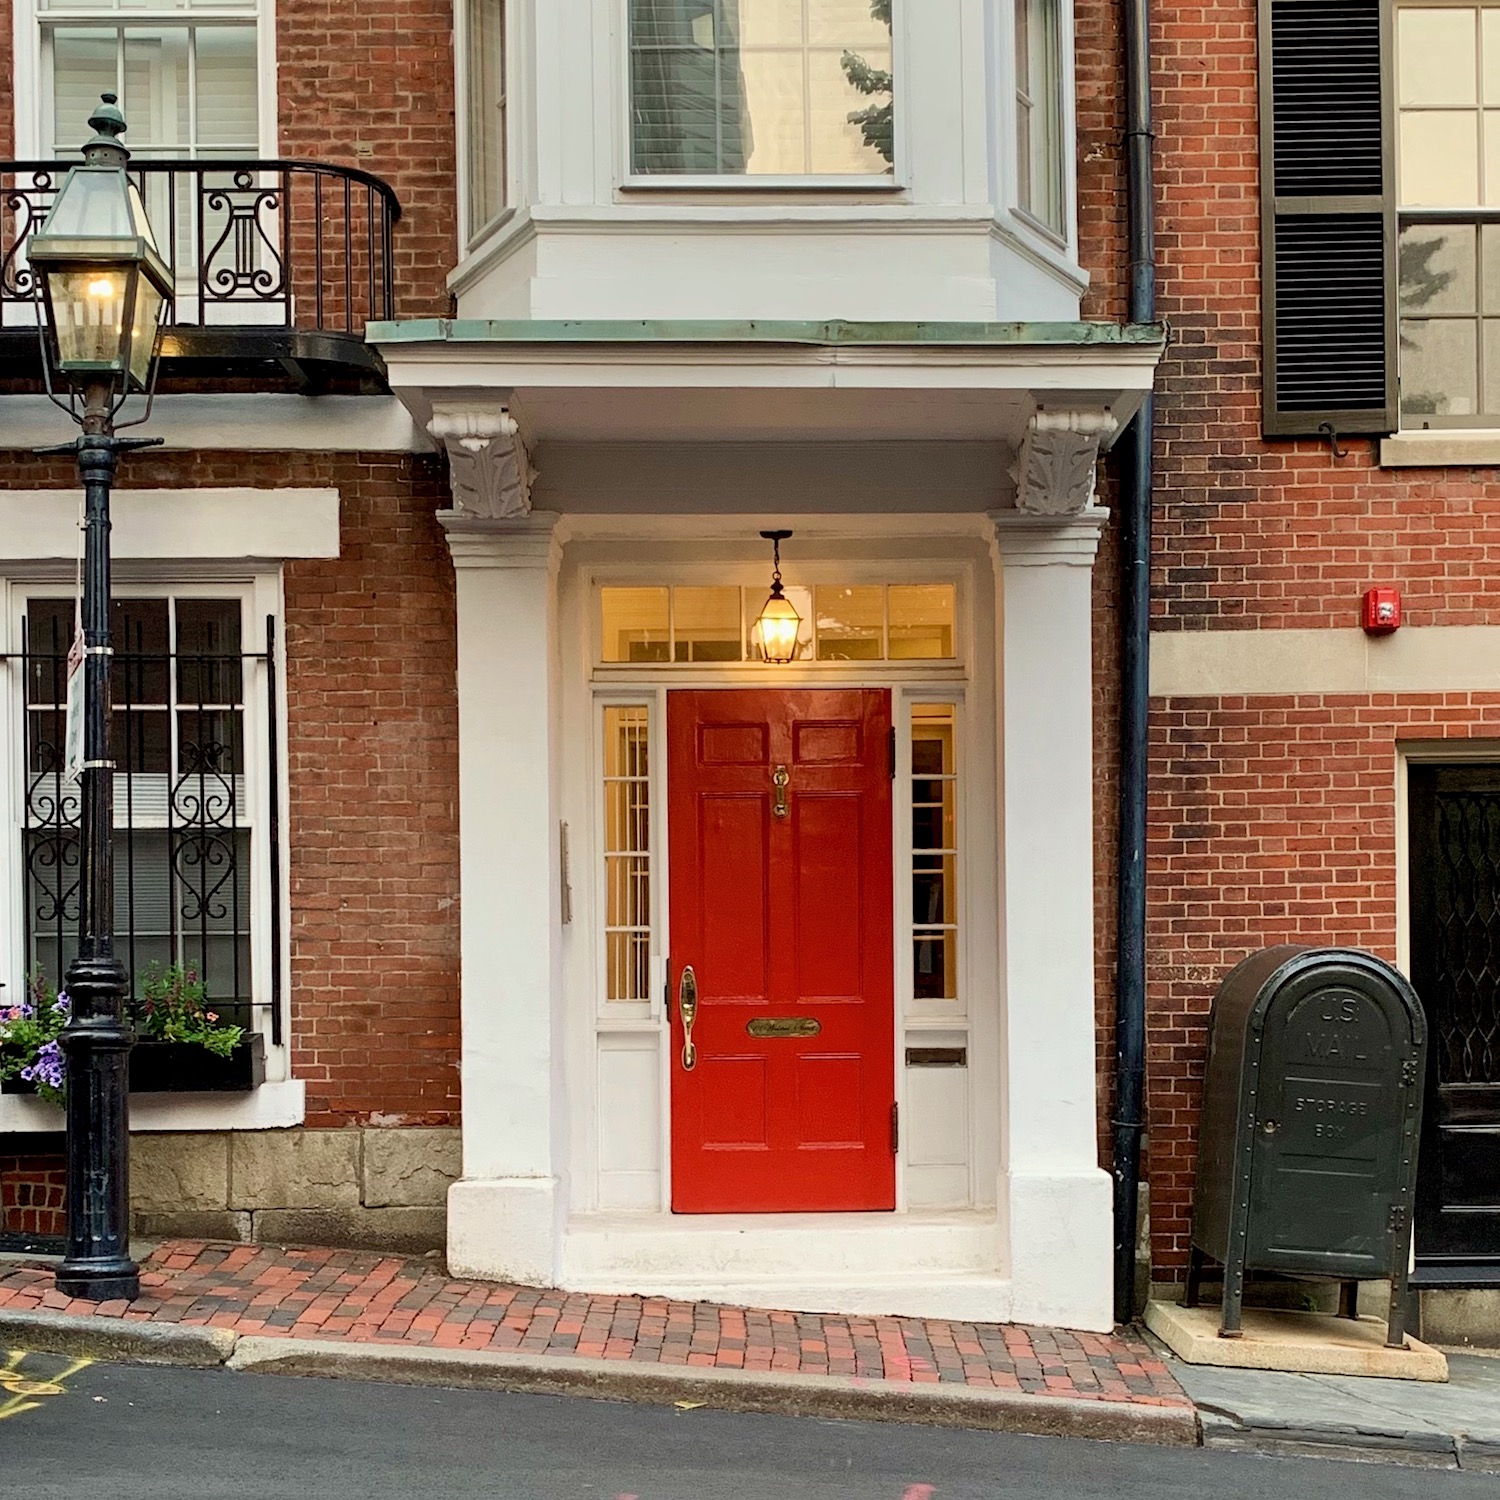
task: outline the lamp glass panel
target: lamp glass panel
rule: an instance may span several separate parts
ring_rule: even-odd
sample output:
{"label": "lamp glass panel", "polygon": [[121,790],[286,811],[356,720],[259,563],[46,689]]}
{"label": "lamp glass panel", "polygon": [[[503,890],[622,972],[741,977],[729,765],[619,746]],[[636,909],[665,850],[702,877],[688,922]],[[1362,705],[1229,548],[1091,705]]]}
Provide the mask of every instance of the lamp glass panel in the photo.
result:
{"label": "lamp glass panel", "polygon": [[136,231],[132,222],[125,175],[116,168],[78,168],[70,171],[39,234],[71,239],[132,238]]}
{"label": "lamp glass panel", "polygon": [[137,386],[145,389],[155,351],[158,324],[164,299],[144,272],[136,271],[137,289],[133,314],[129,360],[130,375]]}
{"label": "lamp glass panel", "polygon": [[119,371],[124,367],[123,330],[124,305],[130,272],[123,268],[56,269],[46,272],[61,370]]}

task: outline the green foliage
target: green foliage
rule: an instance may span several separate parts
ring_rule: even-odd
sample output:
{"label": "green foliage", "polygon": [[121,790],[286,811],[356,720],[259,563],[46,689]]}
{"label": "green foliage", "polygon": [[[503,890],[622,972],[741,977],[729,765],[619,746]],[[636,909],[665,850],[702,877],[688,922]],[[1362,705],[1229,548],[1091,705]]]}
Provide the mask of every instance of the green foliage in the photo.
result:
{"label": "green foliage", "polygon": [[[852,112],[847,117],[848,121],[859,126],[865,145],[874,150],[889,164],[894,160],[893,79],[891,72],[873,67],[859,54],[846,50],[841,56],[841,67],[850,84],[862,95],[874,97],[884,96],[886,102],[873,104],[864,109]],[[891,0],[869,0],[872,18],[890,27],[891,22]]]}
{"label": "green foliage", "polygon": [[199,1044],[219,1057],[229,1057],[244,1035],[241,1027],[220,1021],[219,1016],[209,1008],[206,987],[193,969],[174,964],[164,969],[154,963],[148,970],[141,984],[142,1002],[139,1011],[139,1024],[144,1034],[155,1039]]}

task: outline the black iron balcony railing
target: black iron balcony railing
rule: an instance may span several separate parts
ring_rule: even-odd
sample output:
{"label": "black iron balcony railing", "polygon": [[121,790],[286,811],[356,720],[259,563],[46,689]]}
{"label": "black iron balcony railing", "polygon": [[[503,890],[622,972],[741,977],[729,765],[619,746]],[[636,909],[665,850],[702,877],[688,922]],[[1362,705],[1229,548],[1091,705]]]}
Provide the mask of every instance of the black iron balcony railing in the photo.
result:
{"label": "black iron balcony railing", "polygon": [[[183,365],[269,362],[377,373],[379,359],[362,344],[365,325],[395,317],[393,231],[402,209],[390,185],[358,169],[294,160],[136,160],[127,169],[141,192],[162,253],[177,278],[175,302],[163,344],[164,361]],[[26,259],[26,240],[40,227],[71,162],[0,162],[0,335],[8,346],[21,347],[11,334],[36,328],[35,279]]]}

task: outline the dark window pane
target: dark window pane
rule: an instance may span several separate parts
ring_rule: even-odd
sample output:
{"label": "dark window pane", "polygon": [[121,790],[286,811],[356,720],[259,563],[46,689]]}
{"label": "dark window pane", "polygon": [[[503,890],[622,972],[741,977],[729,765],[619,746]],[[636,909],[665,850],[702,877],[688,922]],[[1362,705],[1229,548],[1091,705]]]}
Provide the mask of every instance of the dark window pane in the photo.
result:
{"label": "dark window pane", "polygon": [[111,676],[112,699],[116,705],[167,705],[169,692],[168,655],[170,650],[169,605],[166,599],[116,599],[111,606],[111,639],[114,652]]}
{"label": "dark window pane", "polygon": [[242,701],[242,648],[240,603],[234,600],[185,599],[177,601],[178,694],[180,704],[207,704],[232,705]]}
{"label": "dark window pane", "polygon": [[165,709],[147,710],[133,710],[116,707],[112,713],[111,730],[112,754],[118,770],[123,773],[166,775],[170,765],[170,715]]}

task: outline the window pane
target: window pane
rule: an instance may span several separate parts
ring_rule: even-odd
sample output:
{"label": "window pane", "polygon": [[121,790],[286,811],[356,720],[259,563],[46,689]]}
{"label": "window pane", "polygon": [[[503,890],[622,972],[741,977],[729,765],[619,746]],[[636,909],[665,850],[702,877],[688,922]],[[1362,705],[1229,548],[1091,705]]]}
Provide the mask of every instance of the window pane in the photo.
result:
{"label": "window pane", "polygon": [[914,704],[911,721],[911,795],[913,994],[916,999],[957,999],[958,897],[957,825],[956,710],[951,704]]}
{"label": "window pane", "polygon": [[1500,9],[1486,7],[1481,10],[1483,103],[1500,106]]}
{"label": "window pane", "polygon": [[1500,314],[1500,225],[1485,225],[1480,227],[1481,245],[1481,266],[1482,310],[1488,313]]}
{"label": "window pane", "polygon": [[816,591],[817,633],[817,655],[819,660],[880,660],[884,653],[884,632],[885,588],[879,585],[848,587],[819,586]]}
{"label": "window pane", "polygon": [[722,61],[724,98],[742,97],[744,104],[743,134],[749,151],[740,170],[759,175],[796,175],[808,172],[807,125],[803,53],[799,51],[750,51],[737,55],[725,54]]}
{"label": "window pane", "polygon": [[76,151],[93,133],[86,124],[103,92],[116,92],[119,87],[119,38],[116,29],[112,28],[63,28],[53,34],[51,49],[53,64],[53,102],[52,124],[54,148],[62,153]]}
{"label": "window pane", "polygon": [[636,172],[779,175],[887,173],[893,159],[890,0],[631,0],[632,158]]}
{"label": "window pane", "polygon": [[241,654],[241,608],[238,600],[184,599],[177,601],[178,702],[184,706],[204,704],[231,705],[241,702],[243,687],[243,666]]}
{"label": "window pane", "polygon": [[740,607],[740,590],[733,587],[679,587],[672,591],[674,658],[677,662],[738,661],[742,659]]}
{"label": "window pane", "polygon": [[1472,112],[1415,111],[1401,113],[1399,135],[1400,201],[1409,206],[1467,206],[1479,203],[1478,115]]}
{"label": "window pane", "polygon": [[124,88],[120,106],[130,124],[131,149],[153,148],[157,154],[169,155],[193,145],[190,126],[189,37],[188,28],[131,28],[124,32]]}
{"label": "window pane", "polygon": [[954,586],[947,584],[933,585],[892,585],[888,592],[889,628],[889,656],[892,660],[915,659],[946,659],[954,656],[954,623],[955,603]]}
{"label": "window pane", "polygon": [[252,156],[259,148],[256,43],[254,27],[209,26],[195,28],[194,36],[197,74],[197,118],[196,145],[233,149]]}
{"label": "window pane", "polygon": [[506,180],[506,105],[504,28],[504,0],[469,0],[468,86],[469,104],[468,164],[469,168],[469,229],[472,237],[490,223],[505,205]]}
{"label": "window pane", "polygon": [[1397,9],[1399,100],[1401,107],[1476,104],[1476,12],[1472,9],[1430,9],[1418,6],[1402,6]]}
{"label": "window pane", "polygon": [[606,999],[613,1001],[649,1000],[650,896],[649,711],[646,706],[609,706],[604,709],[605,901]]}
{"label": "window pane", "polygon": [[1062,46],[1057,0],[1016,0],[1017,112],[1018,200],[1021,208],[1060,234],[1065,228],[1062,97]]}
{"label": "window pane", "polygon": [[1401,319],[1400,330],[1402,410],[1413,415],[1471,416],[1477,411],[1477,326],[1474,320],[1436,320]]}
{"label": "window pane", "polygon": [[1487,414],[1500,413],[1500,319],[1486,319],[1483,323],[1483,389],[1481,395],[1481,410]]}
{"label": "window pane", "polygon": [[664,662],[669,660],[669,591],[666,587],[654,588],[607,587],[601,590],[601,606],[603,629],[602,660],[606,662]]}
{"label": "window pane", "polygon": [[111,666],[112,693],[116,703],[133,706],[153,705],[165,707],[169,702],[170,682],[169,664],[170,640],[169,603],[164,599],[116,599],[111,604],[111,636],[114,655]]}
{"label": "window pane", "polygon": [[1476,232],[1474,226],[1411,225],[1401,232],[1399,243],[1400,297],[1402,312],[1409,314],[1467,314],[1476,311]]}

